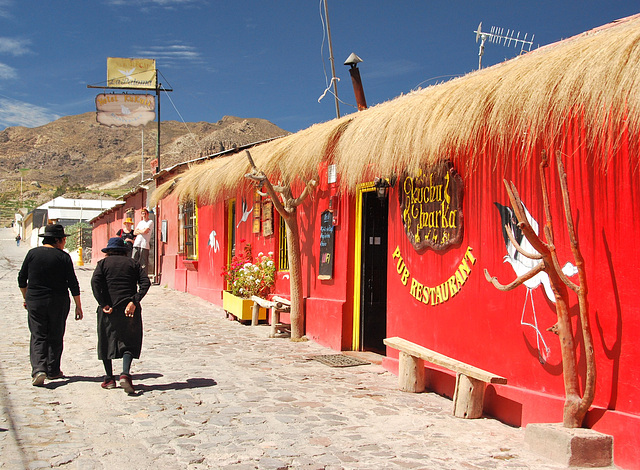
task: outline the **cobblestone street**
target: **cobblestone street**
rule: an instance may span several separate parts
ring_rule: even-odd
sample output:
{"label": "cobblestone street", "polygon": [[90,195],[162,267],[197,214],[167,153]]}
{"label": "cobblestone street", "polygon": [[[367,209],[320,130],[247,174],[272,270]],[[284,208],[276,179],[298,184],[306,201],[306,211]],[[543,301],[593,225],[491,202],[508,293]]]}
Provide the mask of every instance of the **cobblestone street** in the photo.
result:
{"label": "cobblestone street", "polygon": [[[29,332],[16,277],[27,247],[17,247],[10,229],[0,229],[0,289],[6,290],[0,301],[0,388],[3,412],[0,417],[0,468],[131,469],[554,469],[564,468],[530,454],[524,443],[524,429],[513,428],[491,419],[465,420],[451,416],[452,401],[432,393],[412,394],[397,391],[397,378],[376,364],[338,368],[310,359],[314,355],[337,353],[312,342],[294,342],[281,338],[268,338],[268,325],[253,327],[227,320],[222,309],[196,297],[154,285],[142,303],[145,334],[141,359],[133,362],[132,373],[137,395],[128,397],[121,388],[103,390],[100,386],[103,370],[96,353],[96,306],[89,284],[93,266],[76,267],[82,290],[83,321],[68,320],[62,368],[67,377],[38,387],[31,386],[28,346]],[[121,361],[116,360],[113,365],[118,373]]]}

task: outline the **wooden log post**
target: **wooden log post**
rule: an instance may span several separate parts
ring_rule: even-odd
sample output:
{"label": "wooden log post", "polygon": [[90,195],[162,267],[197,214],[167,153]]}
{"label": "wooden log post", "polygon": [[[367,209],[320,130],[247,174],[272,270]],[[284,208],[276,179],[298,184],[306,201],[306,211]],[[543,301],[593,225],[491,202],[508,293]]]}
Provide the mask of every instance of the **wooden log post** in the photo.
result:
{"label": "wooden log post", "polygon": [[252,321],[251,325],[253,326],[257,326],[259,322],[259,317],[260,305],[256,302],[254,302],[252,309]]}
{"label": "wooden log post", "polygon": [[418,357],[416,357],[402,351],[399,351],[399,372],[398,376],[399,380],[399,388],[403,391],[415,393],[420,393],[424,391],[426,387],[426,381],[424,360]]}
{"label": "wooden log post", "polygon": [[462,418],[472,419],[481,418],[483,411],[483,404],[486,387],[486,383],[482,381],[457,372],[456,377],[456,383],[453,400],[454,406],[453,412],[454,416]]}
{"label": "wooden log post", "polygon": [[275,308],[274,307],[271,311],[270,337],[272,338],[276,337],[277,331],[278,333],[278,328],[280,325],[280,310]]}

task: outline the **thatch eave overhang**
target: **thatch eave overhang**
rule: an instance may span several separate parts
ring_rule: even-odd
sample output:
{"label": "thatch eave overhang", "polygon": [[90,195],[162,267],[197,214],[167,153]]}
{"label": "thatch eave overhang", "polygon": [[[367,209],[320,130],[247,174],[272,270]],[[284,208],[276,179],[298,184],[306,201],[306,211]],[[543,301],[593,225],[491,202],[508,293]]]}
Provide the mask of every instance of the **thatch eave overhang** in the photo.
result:
{"label": "thatch eave overhang", "polygon": [[[318,124],[294,134],[253,147],[250,151],[257,168],[265,173],[273,183],[287,183],[304,182],[317,177],[319,163],[332,159],[332,146],[351,120],[352,115]],[[253,184],[244,176],[252,170],[243,150],[231,155],[192,165],[190,169],[184,172],[173,190],[179,201],[196,200],[207,205],[236,190]]]}
{"label": "thatch eave overhang", "polygon": [[536,50],[492,67],[473,72],[461,77],[417,91],[358,113],[340,139],[336,151],[337,169],[347,187],[352,188],[362,180],[365,165],[373,165],[380,176],[418,169],[443,158],[464,158],[466,167],[472,171],[489,142],[491,151],[485,158],[493,158],[495,164],[505,163],[509,151],[518,143],[524,160],[530,157],[533,147],[549,145],[561,135],[569,117],[578,114],[584,123],[586,147],[595,148],[614,125],[620,133],[625,126],[631,135],[637,136],[640,122],[640,21],[640,15],[634,15],[605,26]]}
{"label": "thatch eave overhang", "polygon": [[[521,164],[525,163],[535,148],[549,146],[562,137],[563,128],[571,116],[579,116],[584,126],[584,145],[593,148],[612,130],[621,134],[623,125],[636,147],[640,121],[640,15],[635,15],[538,49],[497,65],[407,94],[357,113],[334,119],[251,149],[256,166],[274,182],[303,182],[316,176],[320,162],[335,163],[341,186],[352,191],[358,183],[380,176],[416,171],[443,158],[464,159],[466,171],[473,171],[481,159],[491,159],[494,165],[506,164],[515,144],[522,156]],[[249,170],[249,164],[243,152],[192,166],[174,188],[180,200],[198,198],[205,203],[211,203],[248,183],[244,176]]]}

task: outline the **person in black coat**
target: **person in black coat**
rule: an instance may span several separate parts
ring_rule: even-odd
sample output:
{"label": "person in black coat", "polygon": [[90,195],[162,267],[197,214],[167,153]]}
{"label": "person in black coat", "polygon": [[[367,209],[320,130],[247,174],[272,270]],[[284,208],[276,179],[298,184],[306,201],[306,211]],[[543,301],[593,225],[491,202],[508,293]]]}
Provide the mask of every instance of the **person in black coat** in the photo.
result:
{"label": "person in black coat", "polygon": [[103,361],[106,374],[101,387],[109,390],[116,386],[112,363],[113,359],[123,358],[123,369],[119,379],[120,385],[127,394],[135,393],[131,378],[130,371],[132,360],[140,357],[143,335],[143,328],[140,302],[150,288],[150,280],[138,262],[128,256],[129,252],[122,237],[114,237],[109,239],[107,247],[101,250],[108,256],[98,262],[93,274],[91,282],[93,294],[97,302],[98,358]]}
{"label": "person in black coat", "polygon": [[79,285],[70,255],[64,251],[67,236],[61,224],[49,224],[39,236],[43,238],[43,245],[29,250],[18,274],[18,284],[24,299],[23,307],[28,311],[28,323],[31,335],[30,342],[30,358],[32,369],[32,386],[42,386],[46,378],[55,379],[65,377],[60,368],[66,322],[70,308],[69,290],[75,302],[75,319],[80,320],[84,317],[81,306]]}

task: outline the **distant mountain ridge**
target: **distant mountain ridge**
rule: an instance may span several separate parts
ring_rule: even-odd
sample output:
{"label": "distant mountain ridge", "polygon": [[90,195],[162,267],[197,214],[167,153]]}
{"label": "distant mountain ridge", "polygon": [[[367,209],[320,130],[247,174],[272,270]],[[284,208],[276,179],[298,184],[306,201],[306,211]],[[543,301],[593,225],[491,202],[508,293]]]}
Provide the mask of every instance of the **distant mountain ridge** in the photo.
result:
{"label": "distant mountain ridge", "polygon": [[[96,122],[95,111],[82,114],[64,117],[37,128],[9,127],[0,132],[0,200],[10,213],[12,205],[29,207],[43,203],[52,198],[54,192],[66,194],[70,197],[88,197],[83,193],[84,187],[99,195],[101,190],[120,190],[124,192],[140,183],[143,169],[145,179],[151,176],[150,161],[156,158],[157,122],[152,122],[143,127],[106,127]],[[201,122],[185,123],[174,121],[162,121],[160,130],[161,142],[161,168],[167,168],[181,162],[220,152],[227,149],[289,134],[284,130],[264,119],[226,116],[216,123]]]}
{"label": "distant mountain ridge", "polygon": [[[107,127],[97,124],[94,111],[84,114],[64,117],[37,128],[10,127],[0,132],[0,177],[13,179],[21,169],[24,178],[52,184],[66,176],[70,181],[85,186],[94,186],[118,180],[128,173],[140,174],[143,148],[142,127]],[[234,146],[239,146],[289,133],[266,120],[254,118],[245,119],[226,115],[218,122],[183,123],[175,121],[162,121],[161,126],[161,164],[163,168],[201,156],[216,153]],[[149,161],[155,158],[156,148],[157,124],[153,122],[144,126],[144,150],[145,172],[150,170]]]}

